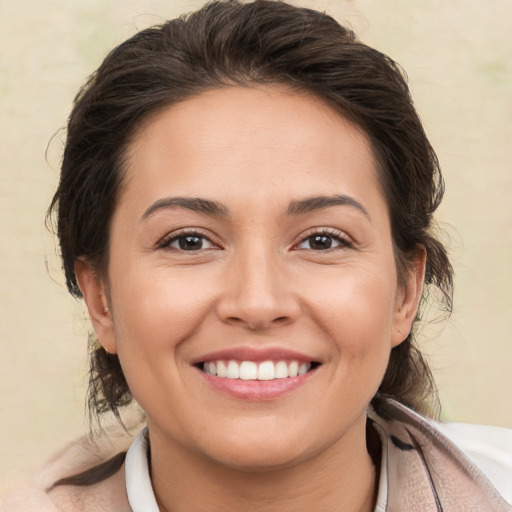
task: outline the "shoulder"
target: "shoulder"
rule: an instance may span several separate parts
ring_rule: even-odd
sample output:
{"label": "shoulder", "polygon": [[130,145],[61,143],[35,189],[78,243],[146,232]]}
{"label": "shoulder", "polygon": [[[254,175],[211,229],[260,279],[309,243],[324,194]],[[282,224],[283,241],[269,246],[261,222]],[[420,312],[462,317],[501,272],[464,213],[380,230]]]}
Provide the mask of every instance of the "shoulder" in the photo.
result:
{"label": "shoulder", "polygon": [[[390,402],[385,419],[371,412],[370,417],[374,420],[383,442],[383,453],[387,460],[389,497],[392,502],[402,501],[413,507],[422,504],[428,503],[435,511],[440,504],[445,510],[470,510],[511,511],[510,496],[512,489],[510,444],[512,433],[507,429],[456,424],[438,424],[424,418],[399,403]],[[402,510],[401,505],[397,504],[395,510]]]}
{"label": "shoulder", "polygon": [[433,426],[455,444],[482,472],[493,484],[507,501],[512,504],[512,429],[494,426],[459,423],[438,423]]}
{"label": "shoulder", "polygon": [[59,512],[59,510],[44,490],[28,485],[23,485],[12,491],[5,496],[0,501],[0,512]]}
{"label": "shoulder", "polygon": [[47,493],[48,498],[51,500],[52,504],[58,511],[73,512],[97,512],[130,512],[131,509],[128,500],[126,492],[124,465],[116,474],[101,482],[93,485],[83,486],[64,485],[56,487]]}
{"label": "shoulder", "polygon": [[121,452],[125,452],[133,441],[133,436],[117,427],[111,427],[93,441],[85,436],[71,443],[55,455],[27,482],[6,494],[0,501],[0,512],[80,512],[89,511],[108,512],[112,511],[121,512],[130,510],[126,494],[124,466],[112,476],[96,484],[79,486],[73,485],[60,485],[52,488],[53,484],[61,479],[75,475],[103,463]]}
{"label": "shoulder", "polygon": [[103,482],[89,486],[59,486],[49,491],[28,485],[21,487],[10,493],[1,501],[0,512],[115,512],[130,512],[130,508],[126,494],[124,479],[124,467],[119,472]]}

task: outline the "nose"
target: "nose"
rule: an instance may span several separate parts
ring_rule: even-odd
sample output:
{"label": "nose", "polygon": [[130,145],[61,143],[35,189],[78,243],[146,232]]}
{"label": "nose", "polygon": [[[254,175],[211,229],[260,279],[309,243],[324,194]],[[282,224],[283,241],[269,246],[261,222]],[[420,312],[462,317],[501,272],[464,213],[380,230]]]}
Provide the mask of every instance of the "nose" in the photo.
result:
{"label": "nose", "polygon": [[280,257],[268,250],[259,250],[237,255],[227,271],[224,282],[222,294],[217,306],[217,313],[221,321],[256,331],[289,324],[295,321],[299,317],[301,308],[297,296],[293,293],[291,280],[285,267],[285,263],[279,261]]}

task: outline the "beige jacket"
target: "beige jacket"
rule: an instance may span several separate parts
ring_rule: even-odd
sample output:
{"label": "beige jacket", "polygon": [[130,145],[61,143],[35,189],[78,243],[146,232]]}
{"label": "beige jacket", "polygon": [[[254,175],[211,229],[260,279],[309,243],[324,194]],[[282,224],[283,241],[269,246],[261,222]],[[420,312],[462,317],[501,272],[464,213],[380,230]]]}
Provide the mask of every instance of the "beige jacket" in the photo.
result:
{"label": "beige jacket", "polygon": [[0,512],[102,512],[106,511],[125,512],[131,511],[126,494],[124,466],[112,477],[98,484],[86,487],[77,487],[67,486],[57,487],[49,493],[45,492],[57,481],[62,478],[80,473],[109,459],[118,453],[127,450],[135,437],[116,427],[111,427],[93,443],[88,437],[84,437],[70,444],[60,451],[50,460],[29,481],[10,492],[0,500]]}
{"label": "beige jacket", "polygon": [[[374,422],[383,443],[383,455],[386,466],[388,492],[385,506],[375,512],[511,512],[512,508],[477,467],[450,441],[430,423],[398,403],[392,403],[390,407],[395,421],[386,421],[372,411],[369,416]],[[48,493],[44,491],[60,478],[74,474],[93,466],[128,448],[133,439],[130,435],[125,435],[107,439],[102,439],[95,445],[84,439],[69,446],[61,452],[40,471],[29,484],[11,493],[1,501],[0,512],[131,512],[126,493],[124,466],[113,476],[101,483],[85,487],[61,486]]]}

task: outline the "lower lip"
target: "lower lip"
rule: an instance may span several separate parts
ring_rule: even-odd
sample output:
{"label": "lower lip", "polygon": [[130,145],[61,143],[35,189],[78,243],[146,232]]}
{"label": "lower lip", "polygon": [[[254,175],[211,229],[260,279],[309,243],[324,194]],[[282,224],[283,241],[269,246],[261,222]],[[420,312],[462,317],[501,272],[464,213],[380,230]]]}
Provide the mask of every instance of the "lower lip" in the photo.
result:
{"label": "lower lip", "polygon": [[208,374],[197,368],[197,370],[208,384],[216,390],[235,398],[240,399],[256,401],[266,401],[279,399],[291,393],[306,383],[316,371],[316,369],[311,370],[302,375],[280,379],[276,379],[268,381],[250,380],[232,379],[219,377]]}

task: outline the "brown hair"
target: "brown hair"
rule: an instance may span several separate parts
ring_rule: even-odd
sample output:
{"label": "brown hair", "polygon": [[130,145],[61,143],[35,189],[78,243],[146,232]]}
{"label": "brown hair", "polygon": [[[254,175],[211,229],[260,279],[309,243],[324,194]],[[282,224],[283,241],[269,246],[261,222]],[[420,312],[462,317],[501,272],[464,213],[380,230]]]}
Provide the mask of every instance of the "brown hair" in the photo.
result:
{"label": "brown hair", "polygon": [[[362,128],[369,138],[379,164],[380,178],[389,208],[398,274],[403,280],[410,260],[420,245],[427,251],[424,299],[432,286],[440,290],[446,312],[451,309],[452,271],[445,249],[433,234],[433,214],[441,201],[444,187],[436,156],[426,136],[412,102],[404,76],[397,64],[387,56],[360,42],[353,33],[326,14],[276,1],[258,0],[247,4],[233,0],[212,2],[194,13],[139,32],[111,52],[77,95],[69,120],[60,181],[48,213],[57,213],[57,227],[67,285],[73,296],[81,297],[74,269],[76,258],[85,258],[105,280],[109,253],[109,225],[124,176],[124,157],[135,131],[148,116],[186,98],[210,89],[233,85],[282,84],[315,95]],[[431,398],[436,396],[431,373],[425,360],[413,343],[417,321],[405,341],[392,350],[386,374],[372,404],[384,415],[386,399],[393,398],[421,412],[428,412]],[[111,411],[118,416],[118,408],[131,402],[132,398],[117,355],[110,355],[92,340],[89,400],[89,408],[95,415]]]}

